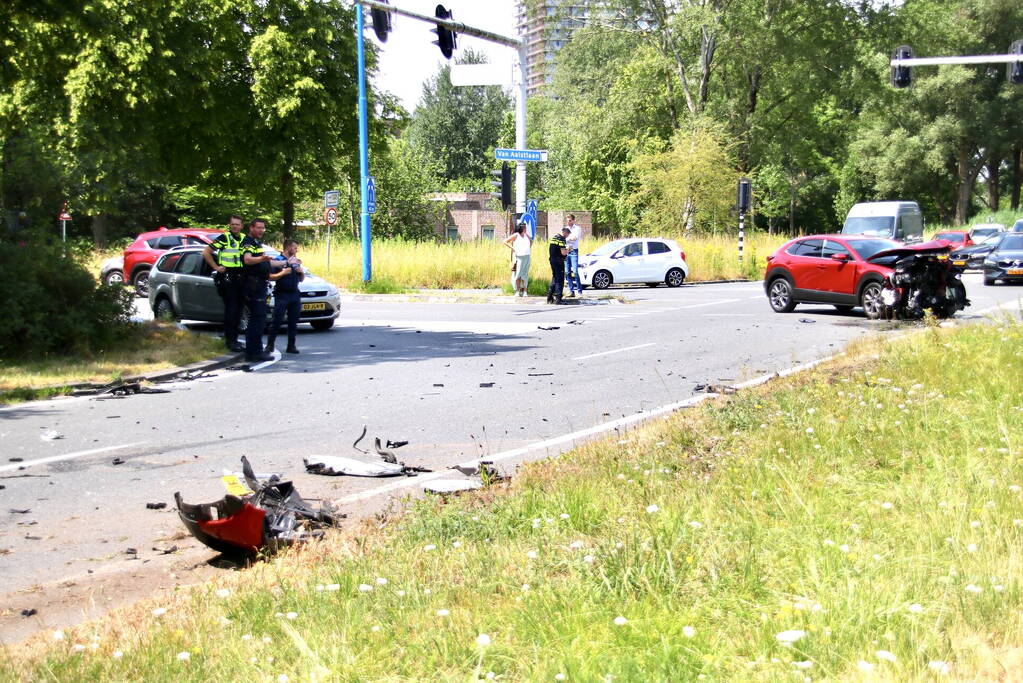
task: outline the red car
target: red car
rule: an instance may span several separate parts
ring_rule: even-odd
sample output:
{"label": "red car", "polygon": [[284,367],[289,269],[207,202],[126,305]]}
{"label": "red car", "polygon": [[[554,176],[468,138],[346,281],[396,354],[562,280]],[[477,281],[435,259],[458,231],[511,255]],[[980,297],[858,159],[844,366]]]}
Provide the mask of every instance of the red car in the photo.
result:
{"label": "red car", "polygon": [[212,242],[223,230],[183,228],[172,229],[162,228],[161,229],[142,233],[123,251],[123,276],[125,281],[134,285],[138,297],[148,297],[148,288],[149,271],[160,256],[175,247],[190,245],[206,245]]}
{"label": "red car", "polygon": [[769,257],[764,279],[765,290],[772,308],[777,312],[791,312],[798,303],[830,304],[845,312],[861,305],[867,317],[873,319],[888,315],[903,318],[919,318],[929,309],[943,318],[968,305],[959,275],[960,271],[952,267],[947,257],[951,248],[948,242],[938,241],[909,246],[884,238],[848,235],[814,235],[791,240]]}
{"label": "red car", "polygon": [[969,231],[964,231],[957,230],[953,231],[946,231],[936,234],[933,239],[936,240],[945,240],[949,242],[953,249],[958,249],[973,246],[975,243],[971,237]]}

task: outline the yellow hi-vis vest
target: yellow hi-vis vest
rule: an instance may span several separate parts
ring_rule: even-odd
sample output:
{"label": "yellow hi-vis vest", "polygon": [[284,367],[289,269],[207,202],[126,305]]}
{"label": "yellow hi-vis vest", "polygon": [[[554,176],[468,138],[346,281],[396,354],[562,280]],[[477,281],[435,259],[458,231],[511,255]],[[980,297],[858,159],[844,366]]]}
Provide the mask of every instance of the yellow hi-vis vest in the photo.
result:
{"label": "yellow hi-vis vest", "polygon": [[243,266],[241,254],[241,243],[243,238],[241,235],[237,238],[229,231],[217,239],[214,245],[219,247],[217,254],[217,260],[220,265],[226,268],[240,268]]}

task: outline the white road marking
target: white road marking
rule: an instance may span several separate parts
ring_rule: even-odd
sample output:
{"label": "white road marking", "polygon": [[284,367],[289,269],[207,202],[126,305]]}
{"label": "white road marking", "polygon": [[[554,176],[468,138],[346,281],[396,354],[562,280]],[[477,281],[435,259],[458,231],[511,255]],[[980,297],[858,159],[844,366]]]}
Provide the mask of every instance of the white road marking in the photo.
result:
{"label": "white road marking", "polygon": [[749,313],[705,313],[700,315],[703,317],[751,317],[759,314]]}
{"label": "white road marking", "polygon": [[731,303],[741,300],[739,299],[723,299],[713,301],[676,307],[676,308],[670,310],[683,310],[703,307],[720,305],[727,303]]}
{"label": "white road marking", "polygon": [[13,471],[34,466],[74,459],[111,451],[129,448],[143,444],[145,442],[135,442],[127,444],[94,449],[61,455],[53,456],[1,466],[0,467],[0,473],[4,472]]}
{"label": "white road marking", "polygon": [[591,354],[571,358],[570,360],[582,360],[618,353],[651,346],[655,345],[655,343],[648,343],[632,346]]}
{"label": "white road marking", "polygon": [[[454,331],[478,334],[513,334],[520,335],[538,332],[538,323],[514,322],[480,322],[465,320],[444,321],[440,320],[405,320],[379,319],[346,319],[341,323],[345,327],[383,327],[416,329],[424,331],[439,332],[450,332]],[[559,322],[551,322],[543,326],[559,325]]]}

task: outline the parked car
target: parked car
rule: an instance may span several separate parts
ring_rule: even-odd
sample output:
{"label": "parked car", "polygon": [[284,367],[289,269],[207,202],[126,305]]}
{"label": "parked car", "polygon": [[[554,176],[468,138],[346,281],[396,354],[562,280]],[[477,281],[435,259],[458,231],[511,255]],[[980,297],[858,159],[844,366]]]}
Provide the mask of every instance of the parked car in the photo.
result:
{"label": "parked car", "polygon": [[966,293],[959,276],[961,271],[953,267],[948,260],[949,244],[943,240],[914,245],[904,245],[889,239],[843,235],[816,235],[790,240],[769,257],[764,279],[765,291],[772,309],[778,312],[791,312],[799,302],[829,304],[844,312],[861,305],[867,318],[876,319],[889,314],[902,318],[921,318],[926,310],[931,310],[940,317],[950,316],[967,305]]}
{"label": "parked car", "polygon": [[1009,230],[1009,232],[1016,233],[1023,233],[1023,219],[1018,219]]}
{"label": "parked car", "polygon": [[174,229],[160,228],[162,229],[142,233],[124,250],[122,272],[122,280],[133,285],[138,297],[146,297],[149,292],[148,282],[152,265],[168,250],[176,247],[193,245],[204,246],[212,242],[222,231],[217,230],[184,228]]}
{"label": "parked car", "polygon": [[998,223],[982,223],[972,226],[969,230],[970,236],[974,243],[978,243],[982,240],[994,234],[999,234],[1006,231],[1005,225]]}
{"label": "parked car", "polygon": [[1023,281],[1023,232],[1011,232],[1003,235],[992,251],[985,258],[983,262],[984,285],[993,285],[999,280],[1006,282],[1018,282]]}
{"label": "parked car", "polygon": [[922,242],[924,222],[918,203],[913,201],[882,201],[858,203],[851,207],[843,224],[842,233],[848,235],[862,235],[892,239],[906,243]]}
{"label": "parked car", "polygon": [[[223,323],[223,302],[217,292],[211,270],[202,257],[203,249],[196,247],[181,247],[165,253],[156,263],[149,278],[149,301],[155,318],[178,319]],[[299,286],[302,302],[300,322],[309,323],[315,330],[326,330],[332,327],[340,313],[340,295],[337,287],[308,272]],[[240,330],[247,328],[248,311],[243,309]],[[267,254],[278,255],[274,250],[266,249]],[[268,299],[272,309],[272,294]]]}
{"label": "parked car", "polygon": [[994,248],[1000,240],[1003,233],[997,232],[988,235],[976,242],[971,246],[957,249],[950,254],[950,258],[955,266],[966,269],[979,269],[983,267],[983,260]]}
{"label": "parked car", "polygon": [[103,284],[119,286],[124,285],[123,262],[123,256],[118,256],[107,259],[101,266],[100,280]]}
{"label": "parked car", "polygon": [[670,287],[679,287],[688,276],[689,270],[684,252],[676,241],[659,238],[627,238],[613,241],[578,259],[581,284],[585,287],[591,286],[596,289],[605,289],[612,284],[642,283],[655,287],[664,282]]}
{"label": "parked car", "polygon": [[972,246],[975,242],[971,239],[969,231],[963,230],[952,230],[940,232],[934,235],[933,240],[944,240],[949,242],[953,249],[957,249]]}

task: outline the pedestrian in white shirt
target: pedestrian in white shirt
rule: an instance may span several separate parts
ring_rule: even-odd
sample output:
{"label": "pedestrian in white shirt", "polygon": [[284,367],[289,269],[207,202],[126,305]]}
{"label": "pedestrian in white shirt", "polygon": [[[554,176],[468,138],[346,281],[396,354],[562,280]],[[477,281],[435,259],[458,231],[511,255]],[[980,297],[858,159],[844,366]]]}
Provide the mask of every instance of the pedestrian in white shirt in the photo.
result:
{"label": "pedestrian in white shirt", "polygon": [[575,214],[568,214],[566,228],[570,231],[566,243],[568,252],[566,259],[566,276],[569,287],[568,297],[581,295],[582,288],[578,270],[578,255],[579,244],[582,234],[582,228],[575,223],[576,219]]}
{"label": "pedestrian in white shirt", "polygon": [[531,240],[526,231],[526,225],[523,223],[516,226],[515,231],[503,242],[513,252],[512,273],[511,279],[516,296],[525,297],[528,284],[528,275],[531,257]]}

